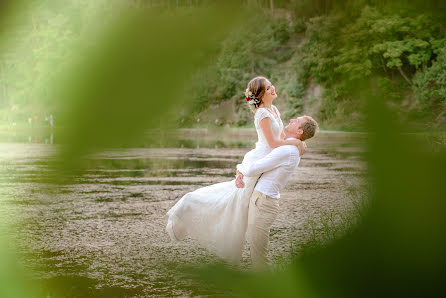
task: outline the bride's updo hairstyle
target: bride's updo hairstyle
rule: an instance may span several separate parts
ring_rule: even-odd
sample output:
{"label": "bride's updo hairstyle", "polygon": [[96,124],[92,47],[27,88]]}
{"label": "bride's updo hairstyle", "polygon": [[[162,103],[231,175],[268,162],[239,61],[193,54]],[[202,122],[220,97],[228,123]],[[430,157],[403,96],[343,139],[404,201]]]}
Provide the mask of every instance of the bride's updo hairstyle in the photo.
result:
{"label": "bride's updo hairstyle", "polygon": [[248,84],[245,95],[246,100],[249,106],[254,113],[259,106],[262,102],[262,98],[265,92],[266,88],[267,79],[265,77],[259,76],[254,78],[248,83]]}

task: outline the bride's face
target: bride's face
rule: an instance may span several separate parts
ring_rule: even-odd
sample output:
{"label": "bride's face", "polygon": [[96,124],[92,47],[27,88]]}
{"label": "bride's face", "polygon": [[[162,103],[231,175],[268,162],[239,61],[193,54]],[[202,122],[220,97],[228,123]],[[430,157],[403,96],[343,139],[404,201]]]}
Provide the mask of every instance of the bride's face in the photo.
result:
{"label": "bride's face", "polygon": [[275,93],[275,89],[274,85],[271,84],[271,82],[267,81],[265,87],[265,92],[262,98],[263,101],[266,102],[272,102],[276,97],[277,99],[277,94]]}

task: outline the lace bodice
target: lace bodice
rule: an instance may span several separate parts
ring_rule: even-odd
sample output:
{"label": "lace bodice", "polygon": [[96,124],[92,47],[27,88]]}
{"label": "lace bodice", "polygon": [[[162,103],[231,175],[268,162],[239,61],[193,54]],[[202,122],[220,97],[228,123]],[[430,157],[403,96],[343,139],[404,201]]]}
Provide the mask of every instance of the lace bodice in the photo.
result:
{"label": "lace bodice", "polygon": [[254,118],[254,122],[258,137],[255,148],[247,153],[244,158],[242,162],[245,166],[258,160],[262,158],[272,151],[272,148],[269,146],[267,141],[259,124],[261,120],[267,117],[271,119],[272,130],[273,132],[274,138],[279,139],[283,128],[283,124],[280,118],[280,114],[276,107],[272,106],[275,110],[278,116],[278,119],[265,108],[258,108]]}
{"label": "lace bodice", "polygon": [[263,119],[267,117],[271,119],[272,130],[273,132],[274,138],[279,139],[283,128],[283,124],[278,109],[274,106],[272,106],[276,113],[277,113],[278,119],[265,108],[261,107],[257,109],[256,114],[255,112],[254,122],[258,137],[258,141],[256,144],[256,149],[265,149],[269,148],[271,150],[264,135],[259,123]]}

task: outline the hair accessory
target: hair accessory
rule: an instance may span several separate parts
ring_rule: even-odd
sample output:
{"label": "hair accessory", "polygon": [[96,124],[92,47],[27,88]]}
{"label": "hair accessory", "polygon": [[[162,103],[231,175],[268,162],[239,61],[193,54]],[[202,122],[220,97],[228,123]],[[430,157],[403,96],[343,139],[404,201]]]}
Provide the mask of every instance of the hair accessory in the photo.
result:
{"label": "hair accessory", "polygon": [[257,108],[261,103],[261,100],[257,98],[256,98],[255,94],[250,91],[248,90],[250,89],[246,89],[245,98],[248,103],[248,104],[253,105]]}

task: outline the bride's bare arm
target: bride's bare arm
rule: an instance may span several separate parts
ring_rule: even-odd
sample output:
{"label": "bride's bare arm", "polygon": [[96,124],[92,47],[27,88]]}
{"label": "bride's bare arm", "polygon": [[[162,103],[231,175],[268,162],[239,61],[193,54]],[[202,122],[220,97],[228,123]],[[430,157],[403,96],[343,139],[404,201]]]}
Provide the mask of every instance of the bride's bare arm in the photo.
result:
{"label": "bride's bare arm", "polygon": [[292,145],[297,146],[301,154],[299,155],[301,155],[306,151],[305,146],[302,141],[298,140],[290,140],[278,139],[274,138],[274,135],[272,129],[271,123],[271,119],[267,117],[262,119],[259,123],[259,125],[261,128],[268,144],[273,149],[280,146],[287,145]]}

